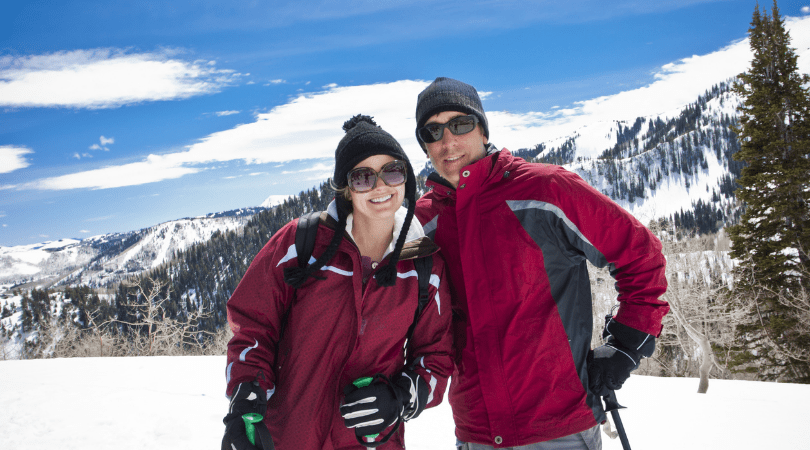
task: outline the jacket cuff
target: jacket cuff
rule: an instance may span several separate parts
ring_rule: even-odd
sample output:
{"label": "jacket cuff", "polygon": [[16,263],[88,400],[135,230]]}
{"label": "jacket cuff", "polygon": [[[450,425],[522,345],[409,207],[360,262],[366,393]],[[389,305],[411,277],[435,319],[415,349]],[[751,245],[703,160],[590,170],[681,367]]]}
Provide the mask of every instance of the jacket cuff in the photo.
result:
{"label": "jacket cuff", "polygon": [[243,383],[251,383],[258,380],[260,389],[266,393],[267,401],[275,392],[275,385],[267,380],[255,376],[253,377],[242,377],[232,380],[227,387],[226,392],[226,397],[230,399],[233,395],[236,387]]}
{"label": "jacket cuff", "polygon": [[395,383],[404,390],[409,393],[410,398],[408,402],[405,406],[405,411],[403,417],[405,421],[418,417],[425,408],[429,398],[430,388],[423,378],[415,372],[405,369]]}
{"label": "jacket cuff", "polygon": [[647,333],[635,329],[625,325],[611,318],[606,325],[603,334],[603,338],[606,338],[610,343],[611,337],[615,340],[614,345],[618,344],[625,349],[630,351],[640,357],[650,357],[654,353],[655,347],[655,337]]}

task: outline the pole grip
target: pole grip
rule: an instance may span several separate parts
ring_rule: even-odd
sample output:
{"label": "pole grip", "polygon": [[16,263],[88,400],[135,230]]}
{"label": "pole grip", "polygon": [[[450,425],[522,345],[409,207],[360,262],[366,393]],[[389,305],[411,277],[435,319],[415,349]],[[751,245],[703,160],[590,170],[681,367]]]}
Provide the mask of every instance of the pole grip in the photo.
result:
{"label": "pole grip", "polygon": [[243,419],[245,423],[246,433],[249,440],[251,444],[255,446],[255,442],[256,430],[255,424],[262,422],[263,418],[262,414],[254,413],[247,413],[242,415],[242,419]]}

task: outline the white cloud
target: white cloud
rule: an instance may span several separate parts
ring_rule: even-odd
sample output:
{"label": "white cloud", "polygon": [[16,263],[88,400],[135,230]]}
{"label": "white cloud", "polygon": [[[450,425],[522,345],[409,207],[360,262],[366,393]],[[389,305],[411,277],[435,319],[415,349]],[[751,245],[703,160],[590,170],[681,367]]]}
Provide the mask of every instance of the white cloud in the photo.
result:
{"label": "white cloud", "polygon": [[234,110],[230,110],[226,111],[219,111],[214,114],[220,117],[224,116],[228,116],[238,114],[241,112],[239,111]]}
{"label": "white cloud", "polygon": [[106,146],[114,143],[114,138],[106,138],[106,137],[102,135],[99,140],[100,140],[100,144],[94,144],[89,147],[89,149],[94,150],[103,150],[108,152],[109,150],[110,149]]}
{"label": "white cloud", "polygon": [[[181,151],[160,156],[150,155],[144,161],[40,180],[20,186],[5,186],[1,188],[65,189],[84,188],[101,189],[142,184],[177,178],[203,170],[199,165],[238,160],[251,164],[277,163],[305,159],[332,159],[337,144],[344,134],[341,128],[344,121],[359,113],[370,115],[400,142],[415,167],[420,167],[427,159],[418,144],[414,135],[415,98],[429,82],[404,80],[397,82],[345,87],[330,85],[320,92],[302,93],[288,102],[256,116],[256,121],[209,135]],[[696,99],[714,84],[724,81],[746,70],[751,57],[747,40],[742,40],[710,54],[690,57],[664,66],[655,75],[655,81],[644,87],[577,103],[569,108],[554,108],[546,112],[511,113],[500,111],[489,111],[490,135],[496,145],[515,150],[569,135],[580,127],[601,121],[632,120],[639,116],[673,113]],[[810,18],[797,19],[789,18],[787,24],[793,38],[792,45],[798,49],[800,70],[808,72],[810,59]],[[322,164],[311,169],[322,179],[329,176],[331,169]]]}
{"label": "white cloud", "polygon": [[334,164],[328,165],[323,164],[319,163],[311,167],[295,171],[282,171],[282,174],[287,174],[300,173],[317,171],[326,172],[334,172]]}
{"label": "white cloud", "polygon": [[147,101],[180,99],[215,92],[238,79],[240,75],[228,70],[218,70],[208,63],[187,61],[176,59],[169,52],[157,53],[132,53],[118,49],[88,49],[18,57],[0,57],[0,105],[12,107],[39,107],[110,108]]}
{"label": "white cloud", "polygon": [[801,12],[805,14],[810,14],[810,6],[805,6],[801,8]]}
{"label": "white cloud", "polygon": [[111,166],[93,170],[38,180],[17,187],[23,189],[54,190],[62,190],[86,188],[93,189],[104,189],[138,185],[183,177],[182,176],[199,172],[197,168],[184,167],[170,155],[165,156],[149,155],[144,161],[116,166]]}
{"label": "white cloud", "polygon": [[187,161],[217,161],[238,159],[251,163],[283,162],[297,159],[332,158],[337,144],[344,134],[342,124],[352,116],[360,113],[374,116],[377,123],[394,136],[402,145],[414,163],[427,161],[415,139],[413,114],[415,98],[428,82],[406,80],[391,83],[345,87],[332,86],[321,92],[301,94],[286,104],[275,107],[270,112],[257,115],[256,121],[210,135],[189,147]]}
{"label": "white cloud", "polygon": [[92,232],[88,230],[87,230],[80,230],[79,233],[86,234],[88,234]]}
{"label": "white cloud", "polygon": [[23,189],[58,190],[83,188],[102,189],[143,184],[181,177],[202,170],[196,165],[237,160],[250,164],[255,164],[317,158],[333,158],[337,144],[344,134],[342,123],[357,113],[373,115],[378,123],[402,144],[416,167],[427,160],[414,138],[413,123],[414,100],[428,82],[407,80],[392,83],[347,87],[333,87],[321,92],[301,94],[286,104],[273,108],[270,112],[257,115],[256,121],[210,135],[191,145],[184,151],[159,156],[150,155],[143,161],[33,181],[16,187]]}
{"label": "white cloud", "polygon": [[27,154],[33,153],[33,151],[25,147],[5,146],[0,146],[0,173],[7,173],[30,166],[30,162],[23,156]]}
{"label": "white cloud", "polygon": [[275,79],[269,81],[269,84],[282,84],[287,83],[287,81],[283,79]]}

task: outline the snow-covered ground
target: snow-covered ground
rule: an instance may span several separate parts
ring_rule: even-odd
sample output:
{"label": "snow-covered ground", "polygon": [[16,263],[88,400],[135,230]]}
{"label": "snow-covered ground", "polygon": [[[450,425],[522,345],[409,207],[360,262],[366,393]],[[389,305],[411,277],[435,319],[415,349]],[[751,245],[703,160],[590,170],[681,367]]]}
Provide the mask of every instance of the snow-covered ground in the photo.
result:
{"label": "snow-covered ground", "polygon": [[[14,361],[0,361],[0,449],[28,450],[43,449],[76,450],[183,449],[198,450],[219,448],[224,427],[220,421],[228,405],[223,393],[225,357],[88,358]],[[619,401],[629,407],[621,413],[632,447],[638,450],[652,449],[661,450],[705,449],[718,450],[809,449],[806,405],[810,403],[810,386],[756,382],[712,380],[708,394],[697,394],[697,379],[633,376],[618,394]],[[454,449],[453,420],[446,401],[407,425],[406,440],[409,449]],[[620,442],[603,436],[604,450],[622,449]]]}

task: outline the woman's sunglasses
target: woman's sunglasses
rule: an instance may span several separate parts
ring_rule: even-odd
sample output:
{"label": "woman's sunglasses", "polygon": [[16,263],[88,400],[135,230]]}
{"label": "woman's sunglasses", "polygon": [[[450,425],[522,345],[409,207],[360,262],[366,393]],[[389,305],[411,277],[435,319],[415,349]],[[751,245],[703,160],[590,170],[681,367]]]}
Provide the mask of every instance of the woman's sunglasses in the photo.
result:
{"label": "woman's sunglasses", "polygon": [[442,139],[445,128],[455,135],[462,135],[471,132],[475,127],[479,121],[475,115],[466,115],[454,118],[443,124],[431,123],[424,126],[418,130],[419,138],[425,143],[431,143],[439,141]]}
{"label": "woman's sunglasses", "polygon": [[362,193],[375,189],[378,177],[388,186],[398,186],[406,182],[407,174],[407,167],[404,161],[395,160],[383,165],[379,172],[369,167],[360,167],[352,170],[347,174],[348,186],[353,192]]}

